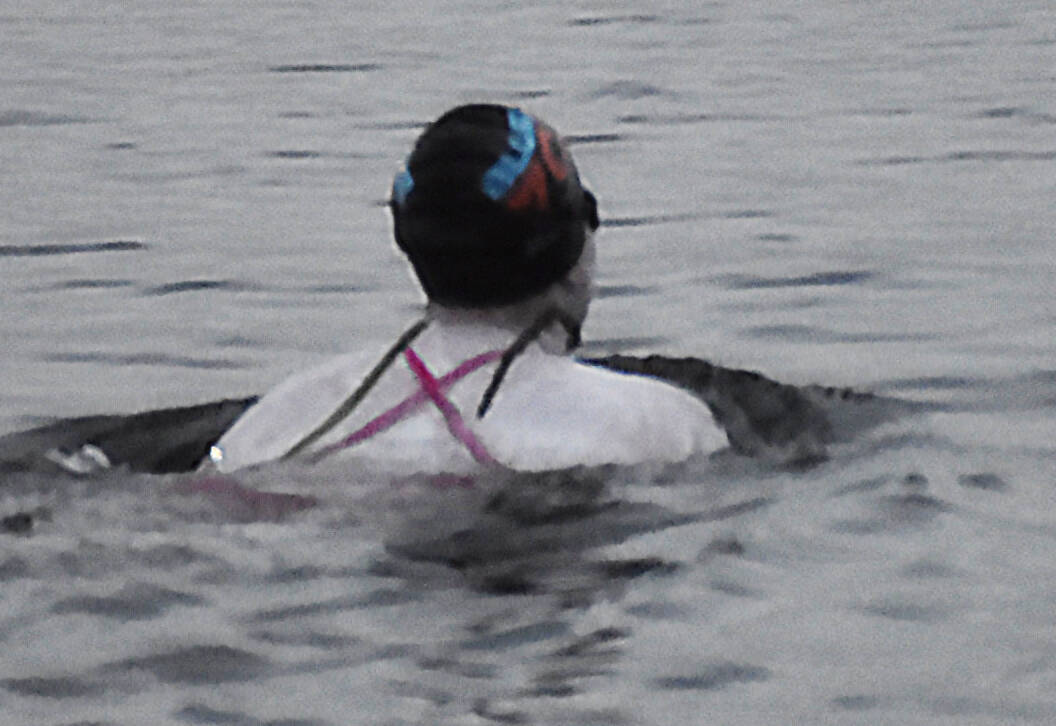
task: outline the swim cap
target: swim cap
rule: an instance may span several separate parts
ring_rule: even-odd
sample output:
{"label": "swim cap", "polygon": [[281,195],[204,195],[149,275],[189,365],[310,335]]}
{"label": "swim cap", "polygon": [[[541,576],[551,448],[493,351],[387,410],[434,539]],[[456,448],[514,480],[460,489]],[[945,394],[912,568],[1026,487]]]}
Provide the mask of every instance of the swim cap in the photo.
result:
{"label": "swim cap", "polygon": [[552,128],[520,110],[497,105],[465,105],[446,112],[420,135],[403,171],[395,179],[390,203],[397,245],[407,255],[426,294],[432,301],[457,307],[485,307],[515,303],[537,294],[565,276],[580,258],[588,231],[599,226],[594,196],[582,186],[571,157]]}

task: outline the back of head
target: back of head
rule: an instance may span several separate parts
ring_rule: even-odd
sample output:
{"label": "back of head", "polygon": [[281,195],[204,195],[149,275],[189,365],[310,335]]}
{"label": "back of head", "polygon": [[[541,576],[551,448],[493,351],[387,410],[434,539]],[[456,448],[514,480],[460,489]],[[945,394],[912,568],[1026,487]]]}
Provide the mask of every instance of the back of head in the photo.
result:
{"label": "back of head", "polygon": [[542,292],[567,274],[579,260],[588,234],[599,226],[594,196],[582,186],[571,157],[551,128],[518,109],[494,105],[466,105],[448,111],[424,131],[393,186],[391,203],[396,242],[408,257],[429,299],[446,306],[479,308],[514,304]]}

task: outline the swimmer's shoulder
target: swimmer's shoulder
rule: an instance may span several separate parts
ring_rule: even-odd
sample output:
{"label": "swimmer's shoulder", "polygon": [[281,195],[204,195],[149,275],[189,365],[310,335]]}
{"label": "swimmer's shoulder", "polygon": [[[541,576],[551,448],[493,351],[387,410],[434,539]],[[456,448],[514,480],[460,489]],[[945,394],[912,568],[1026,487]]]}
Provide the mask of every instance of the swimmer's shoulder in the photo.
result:
{"label": "swimmer's shoulder", "polygon": [[280,458],[335,410],[363,380],[372,357],[362,352],[334,356],[286,378],[266,393],[238,419],[217,443],[222,461],[217,464],[221,471],[231,471]]}
{"label": "swimmer's shoulder", "polygon": [[489,441],[494,443],[500,455],[514,467],[535,470],[579,465],[634,464],[649,462],[679,462],[720,448],[727,443],[705,404],[687,392],[660,380],[611,371],[560,356],[546,356],[524,361],[526,368],[495,397],[494,419],[485,430]]}

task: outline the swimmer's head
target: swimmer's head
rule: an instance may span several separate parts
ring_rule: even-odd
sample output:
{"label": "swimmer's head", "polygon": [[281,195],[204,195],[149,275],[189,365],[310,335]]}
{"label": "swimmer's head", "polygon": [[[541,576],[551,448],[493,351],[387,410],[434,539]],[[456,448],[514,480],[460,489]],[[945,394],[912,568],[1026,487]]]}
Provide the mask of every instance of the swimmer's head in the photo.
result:
{"label": "swimmer's head", "polygon": [[582,186],[569,152],[552,128],[518,109],[495,105],[467,105],[450,110],[429,126],[418,139],[404,169],[395,177],[390,204],[397,244],[408,257],[429,300],[450,307],[484,308],[514,304],[535,296],[565,278],[583,256],[589,237],[599,224],[594,196]]}

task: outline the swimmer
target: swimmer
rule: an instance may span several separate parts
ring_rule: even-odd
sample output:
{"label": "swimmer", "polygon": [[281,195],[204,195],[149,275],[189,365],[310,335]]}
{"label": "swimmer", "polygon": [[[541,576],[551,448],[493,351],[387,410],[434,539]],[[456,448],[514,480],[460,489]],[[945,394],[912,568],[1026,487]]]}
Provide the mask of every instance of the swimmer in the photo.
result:
{"label": "swimmer", "polygon": [[572,357],[594,291],[595,237],[599,222],[596,199],[583,185],[567,148],[551,127],[519,109],[495,105],[466,105],[450,110],[425,129],[392,186],[390,203],[396,244],[407,257],[427,298],[426,313],[383,353],[343,355],[282,382],[245,412],[211,450],[209,468],[226,473],[277,460],[358,460],[391,469],[470,476],[495,467],[530,472],[585,466],[680,462],[726,445],[705,404],[685,391],[657,379],[595,367]]}

